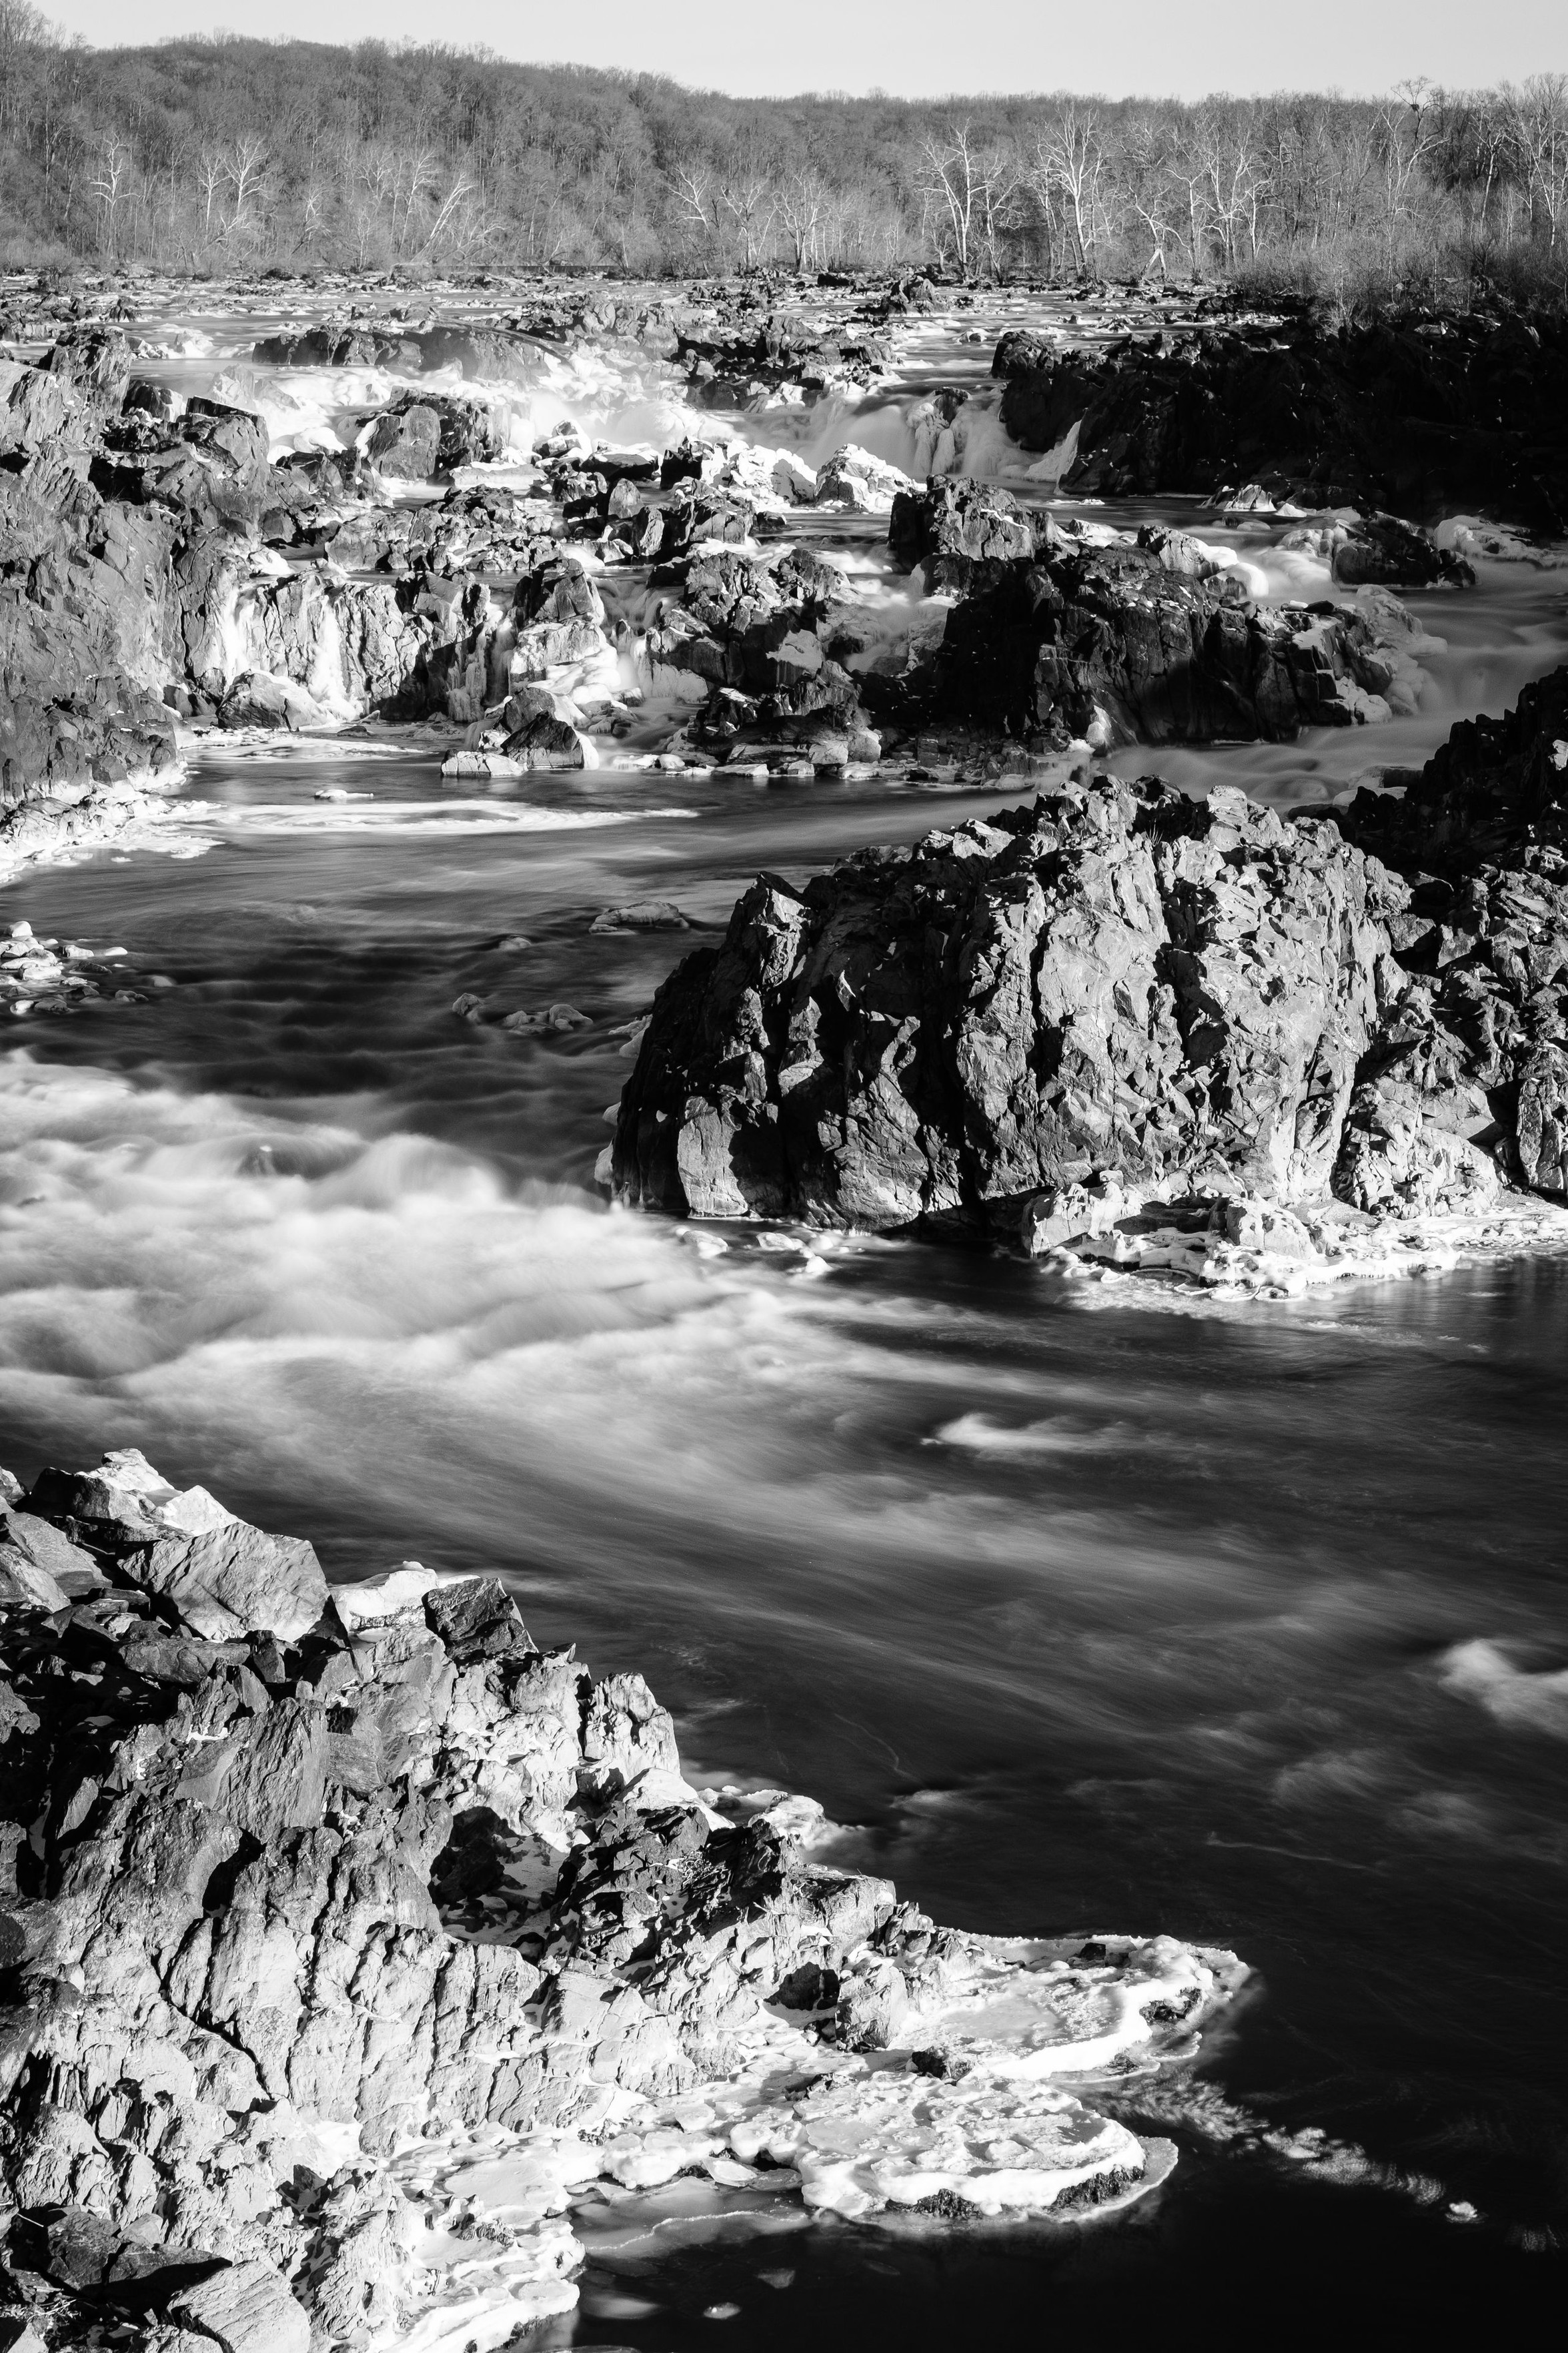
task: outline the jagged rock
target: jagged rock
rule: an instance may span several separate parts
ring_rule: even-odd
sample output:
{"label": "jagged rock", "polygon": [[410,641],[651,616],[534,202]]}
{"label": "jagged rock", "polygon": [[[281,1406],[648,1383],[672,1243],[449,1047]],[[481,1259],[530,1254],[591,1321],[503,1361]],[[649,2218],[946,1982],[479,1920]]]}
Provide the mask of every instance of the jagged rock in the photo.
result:
{"label": "jagged rock", "polygon": [[[1568,1052],[1568,668],[1529,686],[1507,716],[1459,723],[1423,772],[1404,776],[1401,793],[1362,791],[1334,818],[1343,835],[1407,877],[1413,895],[1395,943],[1409,981],[1365,1078],[1397,1106],[1413,1089],[1425,1128],[1452,1129],[1489,1151],[1498,1142],[1513,1149],[1517,1172],[1531,1187],[1555,1197],[1563,1192],[1563,1067]],[[1362,1183],[1347,1160],[1343,1183]]]}
{"label": "jagged rock", "polygon": [[1075,453],[1061,477],[1066,490],[1122,495],[1221,491],[1239,481],[1258,484],[1317,507],[1348,503],[1411,515],[1476,504],[1499,509],[1558,533],[1568,528],[1568,434],[1554,387],[1568,359],[1568,326],[1560,317],[1471,314],[1443,319],[1441,335],[1392,319],[1328,335],[1308,314],[1276,324],[1208,327],[1190,335],[1125,340],[1096,351],[1068,349],[1024,332],[1005,334],[994,354],[994,374],[1005,379],[1001,422],[1027,450],[1051,451],[1076,429]]}
{"label": "jagged rock", "polygon": [[637,901],[603,910],[589,928],[593,934],[613,934],[624,931],[684,931],[690,928],[689,921],[673,902],[649,899]]}
{"label": "jagged rock", "polygon": [[730,332],[699,334],[677,330],[677,352],[690,378],[689,397],[700,405],[731,408],[763,406],[783,387],[797,387],[800,393],[859,390],[874,382],[889,362],[889,348],[876,336],[824,335],[808,321],[775,311],[757,325],[738,326]]}
{"label": "jagged rock", "polygon": [[310,2321],[279,2273],[264,2262],[240,2262],[213,2274],[209,2278],[183,2291],[169,2306],[171,2316],[216,2342],[225,2353],[308,2353],[310,2338]]}
{"label": "jagged rock", "polygon": [[411,400],[382,413],[374,425],[364,448],[367,460],[387,479],[423,480],[433,479],[437,472],[441,424],[436,410],[430,405]]}
{"label": "jagged rock", "polygon": [[846,665],[858,643],[842,575],[835,566],[801,547],[770,559],[729,551],[709,553],[689,564],[679,601],[657,607],[640,648],[641,668],[654,691],[683,692],[707,706],[691,723],[692,740],[721,758],[743,756],[752,744],[764,748],[785,743],[812,750],[826,734],[835,739],[834,757],[839,765],[866,733],[856,680]]}
{"label": "jagged rock", "polygon": [[660,991],[620,1109],[612,1164],[617,1191],[651,1206],[707,1215],[799,1215],[826,1224],[958,1226],[1012,1233],[1037,1196],[1108,1170],[1146,1184],[1226,1175],[1285,1198],[1326,1187],[1352,1085],[1398,973],[1386,924],[1408,901],[1405,886],[1342,845],[1331,827],[1289,827],[1227,788],[1201,807],[1162,786],[1105,781],[927,839],[911,851],[865,851],[797,892],[765,877],[738,904],[722,946],[690,956]]}
{"label": "jagged rock", "polygon": [[896,467],[855,445],[847,445],[833,454],[817,471],[813,501],[814,506],[857,512],[890,514],[896,499],[909,494],[914,487],[908,476]]}
{"label": "jagged rock", "polygon": [[179,417],[166,419],[142,408],[106,430],[107,454],[93,457],[90,471],[92,482],[106,498],[169,508],[196,524],[254,528],[267,502],[271,477],[267,424],[255,413],[205,396],[192,396]]}
{"label": "jagged rock", "polygon": [[1097,748],[1125,742],[1289,737],[1307,724],[1348,724],[1385,716],[1403,658],[1385,633],[1404,622],[1402,608],[1258,607],[1236,575],[1188,561],[1192,545],[1178,534],[1147,533],[1108,545],[1057,545],[1037,560],[954,559],[965,567],[968,594],[952,609],[935,659],[897,685],[896,697],[926,716],[957,718],[1062,744],[1077,738]]}
{"label": "jagged rock", "polygon": [[47,612],[0,586],[0,669],[7,689],[0,700],[0,812],[37,800],[77,798],[89,786],[164,774],[174,768],[177,757],[174,717],[154,694],[123,673],[106,638],[67,612]]}
{"label": "jagged rock", "polygon": [[1524,1180],[1536,1190],[1560,1197],[1568,1196],[1568,1043],[1542,1042],[1531,1050],[1519,1082],[1518,1150]]}
{"label": "jagged rock", "polygon": [[[546,2207],[568,2182],[657,2183],[710,2158],[715,2181],[751,2180],[749,2155],[788,2136],[816,2149],[812,2122],[777,2103],[795,2069],[781,2066],[773,1993],[827,1988],[819,2027],[842,2048],[883,2047],[912,2019],[931,2042],[944,2001],[1009,1969],[1031,2005],[1081,1994],[936,1928],[881,1881],[812,1863],[799,1841],[821,1811],[795,1799],[728,1824],[685,1787],[670,1719],[636,1674],[596,1682],[567,1653],[540,1653],[499,1579],[437,1580],[414,1563],[340,1595],[321,1615],[274,1607],[279,1546],[126,1453],[37,1485],[110,1559],[115,1584],[58,1609],[0,1597],[1,1960],[11,2005],[0,2056],[0,2186],[14,2213],[6,2252],[58,2343],[100,2325],[147,2348],[360,2348],[441,2288],[441,2265],[497,2266],[499,2314],[523,2276],[538,2283],[535,2316],[568,2308],[574,2245],[563,2225],[483,2211],[461,2148],[521,2164]],[[1126,2040],[1151,2038],[1160,1997],[1179,1992],[1181,2019],[1233,1980],[1165,1939],[1109,1998]],[[188,1544],[182,1575],[154,1574],[165,1543],[127,1544],[142,1514],[223,1516]],[[221,1539],[227,1640],[170,1630],[216,1589],[212,1539]],[[879,2171],[816,2199],[868,2212],[893,2197]],[[405,2193],[425,2135],[436,2149],[420,2204]],[[1118,2160],[1140,2176],[1148,2152],[1127,2135]],[[1083,2030],[1052,2010],[1051,2040]]]}
{"label": "jagged rock", "polygon": [[377,416],[364,444],[366,458],[378,472],[392,479],[424,480],[449,475],[460,467],[497,459],[504,451],[505,437],[489,407],[480,401],[451,396],[407,393]]}
{"label": "jagged rock", "polygon": [[1032,558],[1037,549],[1037,525],[1010,493],[991,483],[947,480],[930,481],[924,491],[900,491],[891,503],[888,543],[896,561],[908,572],[924,565],[928,586],[948,586],[948,574],[932,566],[932,558],[1000,559]]}
{"label": "jagged rock", "polygon": [[519,774],[535,770],[552,771],[582,769],[586,759],[582,737],[568,723],[549,712],[539,712],[530,718],[505,738],[504,755],[515,764]]}
{"label": "jagged rock", "polygon": [[516,1605],[498,1578],[474,1578],[429,1591],[424,1597],[425,1620],[459,1665],[467,1665],[479,1659],[511,1654],[523,1655],[534,1651]]}
{"label": "jagged rock", "polygon": [[1317,554],[1329,559],[1335,580],[1345,586],[1375,585],[1401,588],[1426,588],[1436,586],[1474,586],[1475,575],[1469,562],[1394,515],[1371,514],[1350,522],[1287,532],[1279,543],[1282,548]]}
{"label": "jagged rock", "polygon": [[144,1548],[127,1553],[121,1564],[125,1576],[144,1590],[167,1597],[191,1630],[214,1641],[255,1631],[269,1631],[284,1641],[295,1641],[316,1623],[328,1601],[326,1582],[312,1547],[302,1539],[269,1535],[231,1518],[219,1527],[200,1533],[163,1535]]}
{"label": "jagged rock", "polygon": [[41,365],[74,389],[84,405],[107,418],[120,412],[131,375],[132,354],[125,334],[113,328],[89,322],[68,329],[43,358]]}
{"label": "jagged rock", "polygon": [[1360,1210],[1405,1217],[1483,1211],[1496,1200],[1501,1184],[1496,1160],[1478,1139],[1496,1136],[1499,1128],[1484,1095],[1473,1088],[1434,1096],[1393,1075],[1359,1085],[1350,1103],[1332,1180],[1337,1196]]}

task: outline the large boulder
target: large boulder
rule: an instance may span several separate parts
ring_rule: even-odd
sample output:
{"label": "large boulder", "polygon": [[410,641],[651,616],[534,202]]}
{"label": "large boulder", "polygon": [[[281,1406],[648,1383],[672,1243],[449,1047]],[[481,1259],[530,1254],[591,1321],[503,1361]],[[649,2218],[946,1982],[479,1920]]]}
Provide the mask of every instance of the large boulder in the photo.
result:
{"label": "large boulder", "polygon": [[168,1599],[184,1625],[206,1641],[219,1641],[255,1631],[270,1632],[284,1641],[294,1641],[316,1624],[327,1604],[327,1585],[312,1546],[302,1539],[273,1536],[231,1517],[216,1526],[194,1533],[174,1530],[159,1535],[144,1548],[126,1553],[121,1564],[124,1575],[143,1590]]}
{"label": "large boulder", "polygon": [[1031,558],[1037,548],[1037,523],[1007,491],[989,483],[950,479],[930,481],[923,491],[900,491],[894,499],[889,513],[889,544],[895,561],[907,572],[922,565],[928,586],[948,586],[957,576],[940,569],[940,559],[955,557],[971,560]]}
{"label": "large boulder", "polygon": [[626,1199],[706,1216],[795,1215],[825,1224],[1016,1233],[1037,1196],[1110,1172],[1139,1184],[1227,1182],[1283,1198],[1325,1191],[1358,1070],[1399,976],[1387,923],[1407,902],[1406,888],[1322,825],[1293,827],[1226,788],[1201,806],[1160,785],[1103,780],[892,851],[865,850],[799,891],[766,877],[739,902],[722,945],[689,956],[660,991],[618,1114],[613,1182]]}
{"label": "large boulder", "polygon": [[422,480],[448,477],[461,467],[493,460],[504,454],[505,436],[492,409],[482,401],[452,395],[405,393],[376,417],[364,441],[364,453],[373,469],[387,479]]}

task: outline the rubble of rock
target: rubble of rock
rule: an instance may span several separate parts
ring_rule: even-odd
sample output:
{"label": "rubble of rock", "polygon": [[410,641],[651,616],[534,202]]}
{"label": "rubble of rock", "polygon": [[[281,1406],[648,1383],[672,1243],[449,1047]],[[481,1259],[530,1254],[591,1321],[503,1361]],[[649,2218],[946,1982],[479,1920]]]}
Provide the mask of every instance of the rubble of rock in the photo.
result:
{"label": "rubble of rock", "polygon": [[[637,698],[669,711],[668,759],[832,773],[910,744],[919,755],[995,767],[1075,744],[1289,733],[1300,725],[1374,719],[1411,706],[1419,644],[1384,584],[1426,562],[1459,577],[1463,560],[1384,518],[1331,527],[1323,552],[1356,598],[1336,607],[1263,607],[1182,533],[1119,534],[1033,519],[998,490],[963,481],[916,487],[894,467],[847,441],[817,466],[734,438],[616,450],[566,425],[535,441],[532,476],[503,482],[471,478],[510,448],[505,399],[411,384],[366,417],[352,448],[272,452],[244,371],[222,378],[226,396],[183,395],[135,372],[130,342],[110,321],[75,321],[37,362],[0,366],[0,641],[11,690],[0,720],[0,855],[7,860],[113,833],[156,812],[141,787],[177,773],[177,720],[250,733],[333,729],[367,718],[451,725],[447,774],[496,779],[592,763],[592,732],[629,733]],[[508,380],[533,347],[521,326],[424,318],[332,322],[263,345],[271,359]],[[874,365],[846,322],[812,322],[767,291],[694,288],[682,329],[689,364],[708,367],[701,335],[780,387],[813,392],[824,367]],[[887,516],[893,549],[940,603],[890,636],[828,562],[789,542],[801,512]]]}
{"label": "rubble of rock", "polygon": [[776,1794],[724,1813],[684,1783],[669,1718],[634,1673],[595,1680],[570,1651],[541,1650],[497,1578],[442,1579],[412,1562],[361,1585],[330,1588],[310,1544],[247,1525],[200,1486],[178,1492],[133,1451],[82,1473],[45,1471],[27,1492],[0,1472],[0,1940],[4,1989],[0,2317],[44,2346],[371,2351],[426,2325],[430,2343],[490,2343],[574,2301],[573,2211],[694,2174],[715,2199],[795,2200],[838,2215],[1067,2212],[1121,2203],[1164,2177],[1175,2152],[1085,2105],[1080,2089],[1193,2055],[1197,2031],[1245,1974],[1234,1957],[1160,1936],[997,1940],[940,1929],[884,1882],[812,1859],[821,1810]]}
{"label": "rubble of rock", "polygon": [[1367,1217],[1474,1216],[1501,1206],[1510,1185],[1561,1199],[1568,1187],[1568,870],[1563,850],[1568,671],[1558,671],[1502,723],[1466,723],[1402,798],[1363,791],[1348,809],[1283,819],[1226,787],[1197,804],[1158,782],[1097,777],[900,850],[863,850],[801,888],[764,876],[737,904],[722,944],[687,957],[660,990],[619,1111],[610,1176],[621,1198],[680,1215],[803,1219],[822,1225],[984,1236],[1045,1250],[1118,1228],[1125,1217],[1226,1238],[1227,1204],[1250,1201],[1275,1221],[1265,1256],[1327,1259]]}
{"label": "rubble of rock", "polygon": [[1079,495],[1219,494],[1253,482],[1310,507],[1353,506],[1418,517],[1457,506],[1482,505],[1554,534],[1568,529],[1568,437],[1557,388],[1568,360],[1568,324],[1561,317],[1474,313],[1326,330],[1310,316],[1138,334],[1094,350],[1073,348],[1026,330],[1007,332],[995,349],[994,374],[1005,381],[1001,421],[1026,450],[1049,452],[1075,438],[1059,480]]}
{"label": "rubble of rock", "polygon": [[727,330],[679,333],[677,353],[689,378],[690,396],[698,404],[733,410],[766,405],[786,389],[800,396],[863,390],[881,376],[890,363],[890,348],[880,337],[827,332],[802,315],[775,311],[754,324],[730,325]]}
{"label": "rubble of rock", "polygon": [[122,947],[96,951],[80,943],[37,936],[29,922],[16,921],[0,937],[0,1011],[19,1017],[37,1012],[57,1014],[75,1012],[92,1002],[106,999],[124,1003],[146,1002],[146,993],[129,985],[134,976]]}

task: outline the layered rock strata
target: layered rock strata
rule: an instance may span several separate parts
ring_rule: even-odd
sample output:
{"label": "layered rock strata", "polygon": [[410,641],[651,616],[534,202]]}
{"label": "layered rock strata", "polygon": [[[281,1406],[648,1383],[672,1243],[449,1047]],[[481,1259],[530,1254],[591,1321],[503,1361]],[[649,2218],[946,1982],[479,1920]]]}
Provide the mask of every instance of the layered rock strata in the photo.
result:
{"label": "layered rock strata", "polygon": [[738,902],[722,944],[690,955],[660,990],[621,1105],[609,1174],[622,1198],[668,1211],[1017,1240],[1034,1252],[1102,1236],[1128,1219],[1200,1270],[1214,1238],[1271,1259],[1332,1265],[1373,1219],[1489,1214],[1513,1186],[1562,1198],[1568,1037],[1568,871],[1563,849],[1567,672],[1555,673],[1503,722],[1464,726],[1401,800],[1363,793],[1349,811],[1286,821],[1226,787],[1197,804],[1157,782],[1098,778],[899,850],[864,850],[802,888],[765,876]]}
{"label": "layered rock strata", "polygon": [[329,1588],[310,1545],[242,1524],[201,1487],[177,1492],[133,1451],[82,1475],[47,1471],[26,1494],[7,1478],[0,1500],[0,1741],[4,1746],[0,2178],[6,2198],[0,2315],[48,2347],[314,2348],[509,2341],[513,2329],[574,2302],[574,2208],[694,2175],[717,2211],[796,2202],[842,2214],[1078,2211],[1122,2202],[1164,2176],[1174,2154],[1087,2105],[1072,2087],[1192,2054],[1198,2028],[1242,1976],[1235,1958],[1163,1937],[1000,1941],[941,1930],[884,1882],[812,1859],[821,1810],[773,1791],[719,1812],[682,1780],[670,1720],[635,1674],[594,1679],[570,1652],[541,1650],[498,1579],[441,1580],[412,1562],[364,1585]]}

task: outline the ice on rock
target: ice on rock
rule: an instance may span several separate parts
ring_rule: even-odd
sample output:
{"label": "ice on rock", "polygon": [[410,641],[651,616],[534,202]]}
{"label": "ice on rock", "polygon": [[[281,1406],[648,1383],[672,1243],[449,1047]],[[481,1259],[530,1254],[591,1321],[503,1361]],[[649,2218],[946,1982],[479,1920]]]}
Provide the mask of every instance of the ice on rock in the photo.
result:
{"label": "ice on rock", "polygon": [[1100,1938],[1075,1947],[1057,1941],[1006,1940],[967,1936],[955,1940],[959,1957],[950,1968],[951,1991],[934,2006],[927,2004],[900,2031],[897,2040],[1005,2078],[1026,2079],[1093,2073],[1155,2043],[1163,2033],[1228,1994],[1237,1981],[1235,1956],[1200,1951],[1166,1936],[1150,1939]]}
{"label": "ice on rock", "polygon": [[952,2200],[984,2214],[1049,2211],[1076,2193],[1099,2188],[1102,2196],[1118,2196],[1143,2179],[1151,2154],[1131,2131],[1059,2089],[977,2076],[951,2084],[914,2071],[880,2068],[827,2079],[798,2099],[764,2110],[731,2136],[742,2153],[795,2169],[805,2206],[856,2220],[893,2209],[942,2209]]}

